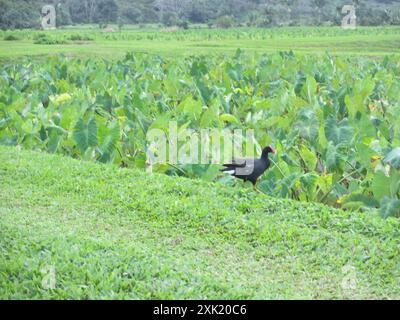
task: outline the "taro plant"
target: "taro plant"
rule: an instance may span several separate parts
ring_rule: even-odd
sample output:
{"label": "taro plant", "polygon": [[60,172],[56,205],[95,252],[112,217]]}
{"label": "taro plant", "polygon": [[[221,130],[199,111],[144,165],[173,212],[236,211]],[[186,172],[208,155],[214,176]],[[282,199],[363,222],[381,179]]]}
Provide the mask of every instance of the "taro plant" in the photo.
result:
{"label": "taro plant", "polygon": [[[146,168],[146,135],[149,129],[157,128],[168,132],[168,123],[175,120],[179,130],[208,128],[253,129],[260,147],[273,143],[278,149],[277,157],[272,158],[274,165],[261,181],[260,188],[271,196],[323,203],[352,210],[380,209],[383,217],[400,216],[400,75],[400,64],[395,57],[388,57],[381,61],[363,58],[332,57],[328,54],[321,56],[297,56],[292,52],[251,56],[239,50],[234,56],[198,56],[179,59],[158,57],[139,54],[129,54],[121,61],[67,59],[63,57],[48,57],[45,64],[17,63],[3,65],[0,71],[0,143],[68,155],[76,158],[111,163],[125,167]],[[159,165],[153,169],[167,174],[229,182],[219,175],[217,167],[209,165]]]}

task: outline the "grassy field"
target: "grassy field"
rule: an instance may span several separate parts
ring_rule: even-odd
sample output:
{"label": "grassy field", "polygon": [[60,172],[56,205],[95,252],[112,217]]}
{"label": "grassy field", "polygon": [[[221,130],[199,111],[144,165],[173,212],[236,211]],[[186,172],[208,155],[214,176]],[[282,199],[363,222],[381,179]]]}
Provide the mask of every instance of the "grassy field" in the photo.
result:
{"label": "grassy field", "polygon": [[[237,188],[227,188],[220,185],[158,175],[148,175],[140,171],[118,169],[112,166],[81,162],[68,158],[0,146],[0,298],[73,299],[100,298],[104,299],[173,298],[194,298],[229,299],[256,298],[260,299],[325,298],[400,298],[400,260],[399,219],[384,220],[372,214],[351,214],[322,206],[274,199]],[[52,267],[55,271],[55,289],[45,289],[43,282]]]}
{"label": "grassy field", "polygon": [[[0,33],[0,59],[4,60],[26,56],[38,56],[58,54],[63,53],[70,56],[87,57],[99,56],[109,58],[120,58],[128,52],[142,52],[172,56],[180,55],[234,53],[239,47],[249,52],[266,53],[293,50],[298,53],[309,54],[322,54],[328,51],[336,55],[359,55],[380,57],[389,54],[400,54],[400,27],[394,27],[379,28],[373,27],[363,27],[356,30],[343,30],[337,27],[310,28],[306,27],[294,27],[292,28],[258,29],[246,28],[227,30],[214,29],[216,30],[201,29],[170,32],[153,28],[144,30],[130,29],[112,33],[105,33],[97,29],[78,28],[43,32],[37,31],[9,31]],[[35,38],[41,33],[52,39],[62,39],[66,43],[49,45],[43,44],[35,44]],[[4,41],[3,39],[11,34],[15,35],[18,40],[14,41]]]}

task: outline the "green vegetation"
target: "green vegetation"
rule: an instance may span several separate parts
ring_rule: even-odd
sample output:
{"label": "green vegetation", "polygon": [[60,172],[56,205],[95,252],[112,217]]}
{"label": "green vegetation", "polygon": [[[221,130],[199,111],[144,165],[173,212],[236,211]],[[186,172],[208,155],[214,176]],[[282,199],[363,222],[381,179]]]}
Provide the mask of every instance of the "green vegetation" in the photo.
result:
{"label": "green vegetation", "polygon": [[18,37],[12,34],[11,34],[4,36],[4,40],[7,41],[15,41],[20,40]]}
{"label": "green vegetation", "polygon": [[66,44],[66,42],[64,39],[60,39],[55,37],[50,38],[45,34],[39,34],[37,35],[39,36],[35,37],[34,44],[47,45],[55,45]]}
{"label": "green vegetation", "polygon": [[313,28],[309,27],[296,27],[265,29],[251,28],[223,29],[202,29],[181,30],[177,29],[169,30],[150,26],[146,29],[139,29],[135,27],[118,32],[105,32],[88,27],[64,29],[52,31],[35,31],[27,30],[0,32],[0,39],[11,36],[21,41],[0,41],[0,59],[6,61],[27,56],[42,56],[53,55],[62,53],[71,56],[83,58],[99,56],[109,59],[123,58],[127,52],[145,52],[164,56],[214,54],[234,54],[239,47],[250,53],[261,53],[293,50],[297,53],[308,54],[323,54],[327,51],[334,55],[360,55],[378,57],[390,54],[400,54],[400,27],[367,27],[354,30],[346,30],[336,27]]}
{"label": "green vegetation", "polygon": [[[296,298],[337,299],[341,298],[396,299],[400,298],[400,221],[395,219],[382,220],[375,214],[351,213],[330,209],[324,206],[274,199],[238,188],[226,188],[222,185],[156,174],[150,175],[137,170],[119,169],[113,166],[95,164],[47,154],[0,147],[0,298],[72,299],[205,298],[216,299],[267,298]],[[53,291],[42,287],[50,268],[55,268],[56,282]]]}
{"label": "green vegetation", "polygon": [[[45,65],[26,63],[5,65],[0,76],[0,143],[68,155],[76,158],[115,164],[119,166],[145,169],[148,142],[146,136],[150,129],[162,129],[169,135],[169,123],[176,120],[179,129],[254,129],[259,148],[272,143],[278,147],[278,156],[274,158],[275,165],[264,177],[260,185],[261,190],[272,196],[326,204],[353,210],[366,210],[380,208],[382,216],[400,216],[400,153],[400,115],[399,111],[400,69],[399,59],[393,57],[378,61],[362,58],[334,58],[327,54],[323,56],[297,56],[290,52],[250,57],[239,50],[233,57],[221,56],[213,57],[203,56],[181,59],[129,54],[123,60],[111,62],[100,59],[82,60],[59,58],[48,58]],[[158,172],[212,181],[220,179],[217,165],[182,165],[178,168],[163,165],[153,167]],[[181,139],[178,148],[187,143],[186,139]]]}
{"label": "green vegetation", "polygon": [[250,0],[130,0],[0,0],[0,29],[31,28],[40,28],[41,9],[43,5],[53,4],[56,8],[57,16],[57,26],[94,23],[103,28],[112,22],[122,28],[127,24],[159,23],[167,26],[197,24],[206,24],[211,27],[216,25],[230,27],[235,26],[251,26],[262,27],[308,25],[326,26],[340,25],[343,17],[342,10],[343,5],[355,4],[358,25],[366,26],[387,25],[400,25],[400,6],[398,1],[390,0],[329,0],[270,0],[266,1]]}

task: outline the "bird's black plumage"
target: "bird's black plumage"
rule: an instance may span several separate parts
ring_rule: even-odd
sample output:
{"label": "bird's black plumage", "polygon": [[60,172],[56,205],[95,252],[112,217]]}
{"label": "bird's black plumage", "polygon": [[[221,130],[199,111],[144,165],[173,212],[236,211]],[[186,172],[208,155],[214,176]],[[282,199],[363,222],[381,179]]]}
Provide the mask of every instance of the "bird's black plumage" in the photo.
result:
{"label": "bird's black plumage", "polygon": [[253,186],[256,191],[256,185],[258,180],[262,175],[270,166],[269,153],[275,153],[275,149],[270,146],[263,149],[261,158],[257,159],[234,159],[231,163],[222,165],[226,167],[220,171],[225,172],[230,174],[230,175],[242,180],[246,181],[250,181],[253,185]]}

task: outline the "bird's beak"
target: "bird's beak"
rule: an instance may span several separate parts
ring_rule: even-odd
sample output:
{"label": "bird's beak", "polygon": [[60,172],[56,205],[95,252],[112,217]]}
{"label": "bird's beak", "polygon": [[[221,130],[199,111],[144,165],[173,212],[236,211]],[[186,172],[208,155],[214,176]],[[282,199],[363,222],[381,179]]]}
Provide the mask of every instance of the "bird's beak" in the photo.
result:
{"label": "bird's beak", "polygon": [[276,149],[275,148],[271,146],[270,148],[271,148],[273,154],[276,154]]}

